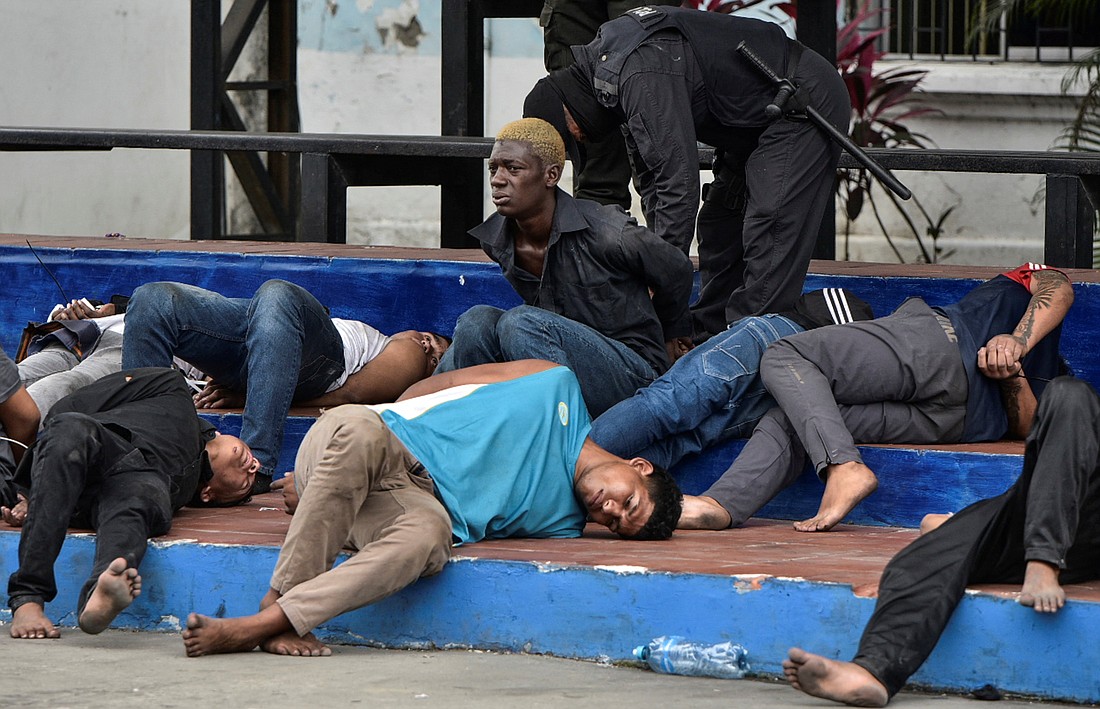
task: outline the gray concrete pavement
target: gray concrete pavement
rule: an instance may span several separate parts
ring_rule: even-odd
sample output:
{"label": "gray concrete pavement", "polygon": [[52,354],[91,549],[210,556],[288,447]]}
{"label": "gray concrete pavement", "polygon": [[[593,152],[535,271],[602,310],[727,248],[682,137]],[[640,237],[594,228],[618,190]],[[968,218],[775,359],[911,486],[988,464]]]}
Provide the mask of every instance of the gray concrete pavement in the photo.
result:
{"label": "gray concrete pavement", "polygon": [[[329,658],[288,658],[256,653],[186,659],[180,637],[174,634],[109,631],[97,637],[64,627],[61,640],[19,641],[9,638],[7,625],[0,625],[0,664],[5,680],[0,696],[0,707],[42,707],[82,709],[142,707],[206,707],[280,709],[287,707],[387,707],[510,708],[535,709],[586,704],[595,706],[734,707],[741,709],[838,706],[800,694],[779,682],[673,677],[639,669],[529,655],[507,655],[470,651],[396,651],[337,646]],[[902,709],[979,709],[980,705],[966,698],[903,693],[890,705]],[[1018,709],[1028,702],[1001,702],[998,709]]]}

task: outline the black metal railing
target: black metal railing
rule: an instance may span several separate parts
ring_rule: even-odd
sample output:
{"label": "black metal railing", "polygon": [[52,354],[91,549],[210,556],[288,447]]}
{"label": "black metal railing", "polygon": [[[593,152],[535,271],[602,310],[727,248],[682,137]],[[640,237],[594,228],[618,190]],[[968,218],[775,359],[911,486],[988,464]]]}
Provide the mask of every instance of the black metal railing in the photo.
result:
{"label": "black metal railing", "polygon": [[[216,131],[159,131],[0,127],[0,150],[26,151],[140,149],[161,149],[203,151],[267,151],[302,155],[299,241],[346,242],[346,193],[349,186],[440,185],[441,201],[470,193],[465,176],[477,172],[477,202],[468,211],[441,214],[441,246],[465,246],[466,230],[482,220],[481,186],[484,181],[483,165],[491,150],[492,138],[474,137],[224,132]],[[882,165],[894,171],[951,172],[1001,174],[1041,174],[1046,176],[1045,262],[1064,267],[1092,267],[1095,206],[1100,203],[1100,153],[872,149],[868,151]],[[713,154],[709,148],[700,147],[700,166],[708,166]],[[840,167],[857,168],[855,160],[844,153]]]}

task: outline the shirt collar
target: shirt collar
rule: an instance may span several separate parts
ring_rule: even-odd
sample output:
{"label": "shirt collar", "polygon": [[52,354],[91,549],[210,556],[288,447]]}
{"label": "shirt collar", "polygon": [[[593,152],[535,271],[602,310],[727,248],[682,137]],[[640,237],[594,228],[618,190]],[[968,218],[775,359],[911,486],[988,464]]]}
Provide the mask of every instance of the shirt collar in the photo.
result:
{"label": "shirt collar", "polygon": [[[555,210],[549,243],[556,242],[560,234],[583,231],[589,226],[581,211],[576,199],[557,186]],[[469,230],[469,234],[485,245],[498,249],[509,248],[511,244],[507,234],[507,219],[499,214],[493,214],[481,224]]]}

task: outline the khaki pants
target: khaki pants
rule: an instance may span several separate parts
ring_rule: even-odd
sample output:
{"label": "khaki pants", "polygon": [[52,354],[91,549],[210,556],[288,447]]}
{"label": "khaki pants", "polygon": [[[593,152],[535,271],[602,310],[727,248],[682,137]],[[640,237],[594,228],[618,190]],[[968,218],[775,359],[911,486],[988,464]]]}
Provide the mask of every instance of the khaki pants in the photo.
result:
{"label": "khaki pants", "polygon": [[[451,523],[447,512],[433,494],[433,485],[418,461],[386,427],[378,414],[360,405],[346,405],[325,412],[307,434],[297,456],[294,477],[300,500],[288,531],[270,585],[281,596],[277,602],[300,636],[339,614],[373,603],[426,576],[438,573],[448,561],[451,548]],[[333,563],[345,545],[356,551],[350,558],[333,569]]]}

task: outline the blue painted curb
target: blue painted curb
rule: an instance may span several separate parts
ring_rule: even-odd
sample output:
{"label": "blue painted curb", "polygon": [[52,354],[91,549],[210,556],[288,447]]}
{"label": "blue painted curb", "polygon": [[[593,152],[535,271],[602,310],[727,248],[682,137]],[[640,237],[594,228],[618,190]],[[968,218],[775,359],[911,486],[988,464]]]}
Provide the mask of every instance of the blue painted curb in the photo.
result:
{"label": "blue painted curb", "polygon": [[[850,586],[793,579],[654,572],[634,567],[579,567],[456,557],[438,576],[428,578],[370,607],[339,616],[317,630],[328,642],[405,648],[464,647],[627,662],[633,647],[659,635],[679,634],[707,644],[732,640],[746,646],[754,675],[778,676],[788,648],[794,645],[834,658],[850,659],[873,608],[873,600],[854,596]],[[912,682],[939,690],[965,693],[988,683],[1004,691],[1052,699],[1092,702],[1100,700],[1100,681],[1090,669],[1100,665],[1100,648],[1083,629],[1100,627],[1100,604],[1072,601],[1055,616],[1044,616],[1008,600],[984,594],[968,594],[932,656]],[[177,632],[191,611],[221,617],[252,614],[266,589],[277,548],[178,543],[152,543],[142,567],[143,593],[115,623],[116,627]],[[47,609],[63,625],[74,626],[73,608],[94,550],[91,536],[70,536],[57,563],[59,596]],[[0,531],[0,574],[7,575],[15,568],[18,534]]]}

